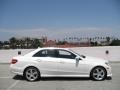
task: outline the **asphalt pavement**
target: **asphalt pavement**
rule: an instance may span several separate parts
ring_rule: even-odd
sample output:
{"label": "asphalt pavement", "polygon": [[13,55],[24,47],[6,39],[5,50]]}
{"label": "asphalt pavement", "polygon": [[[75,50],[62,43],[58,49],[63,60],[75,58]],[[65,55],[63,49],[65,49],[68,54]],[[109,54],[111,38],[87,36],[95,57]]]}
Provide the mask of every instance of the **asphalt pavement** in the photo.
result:
{"label": "asphalt pavement", "polygon": [[88,78],[59,78],[53,77],[55,78],[43,78],[39,81],[34,82],[30,82],[26,81],[23,77],[17,75],[11,74],[9,68],[9,64],[0,64],[0,90],[120,90],[120,63],[111,63],[112,68],[112,72],[113,76],[111,80],[107,80],[109,79],[102,81],[94,81]]}

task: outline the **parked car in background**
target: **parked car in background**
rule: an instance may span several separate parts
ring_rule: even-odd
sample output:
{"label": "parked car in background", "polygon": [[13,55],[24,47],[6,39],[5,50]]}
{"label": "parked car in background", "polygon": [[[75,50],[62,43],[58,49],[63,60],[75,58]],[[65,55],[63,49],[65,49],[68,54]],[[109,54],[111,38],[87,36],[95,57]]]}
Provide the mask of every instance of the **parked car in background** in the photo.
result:
{"label": "parked car in background", "polygon": [[63,48],[53,48],[47,47],[49,48],[39,48],[23,56],[17,56],[12,58],[11,64],[10,66],[11,72],[16,74],[24,76],[28,81],[35,81],[41,77],[89,77],[93,79],[94,80],[100,81],[105,79],[108,77],[112,77],[111,68],[108,61],[106,60],[93,57],[83,56],[85,55],[80,55],[77,53],[69,49]]}

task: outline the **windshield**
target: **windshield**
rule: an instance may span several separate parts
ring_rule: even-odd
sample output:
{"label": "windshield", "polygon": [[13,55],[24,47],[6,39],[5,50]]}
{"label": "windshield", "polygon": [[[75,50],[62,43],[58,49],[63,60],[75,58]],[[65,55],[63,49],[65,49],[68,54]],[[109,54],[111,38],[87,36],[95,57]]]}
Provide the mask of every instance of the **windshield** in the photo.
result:
{"label": "windshield", "polygon": [[83,55],[79,55],[81,54],[75,52],[74,50],[70,49],[69,50],[78,55],[84,58],[85,58],[87,57]]}

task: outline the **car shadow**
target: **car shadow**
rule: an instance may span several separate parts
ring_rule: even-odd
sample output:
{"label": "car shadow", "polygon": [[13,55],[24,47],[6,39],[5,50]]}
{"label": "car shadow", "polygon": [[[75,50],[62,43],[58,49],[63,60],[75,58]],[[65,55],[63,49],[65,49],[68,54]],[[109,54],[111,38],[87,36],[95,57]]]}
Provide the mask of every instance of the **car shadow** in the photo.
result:
{"label": "car shadow", "polygon": [[83,81],[90,80],[90,78],[84,78],[82,77],[83,78],[78,77],[80,78],[76,77],[43,77],[39,80],[44,81]]}
{"label": "car shadow", "polygon": [[16,75],[12,78],[15,80],[26,80],[23,76],[17,75]]}
{"label": "car shadow", "polygon": [[[92,80],[89,78],[81,77],[83,78],[79,77],[43,77],[38,80],[36,81],[83,81]],[[15,80],[24,80],[22,81],[26,80],[23,76],[17,75],[16,75],[12,78]]]}
{"label": "car shadow", "polygon": [[[95,81],[90,78],[82,77],[43,77],[38,80],[36,81],[89,81],[90,80]],[[15,80],[22,80],[25,81],[23,80],[27,81],[26,80],[23,76],[17,75],[16,75],[12,78]],[[112,80],[112,78],[110,77],[108,78],[105,79],[107,80]]]}

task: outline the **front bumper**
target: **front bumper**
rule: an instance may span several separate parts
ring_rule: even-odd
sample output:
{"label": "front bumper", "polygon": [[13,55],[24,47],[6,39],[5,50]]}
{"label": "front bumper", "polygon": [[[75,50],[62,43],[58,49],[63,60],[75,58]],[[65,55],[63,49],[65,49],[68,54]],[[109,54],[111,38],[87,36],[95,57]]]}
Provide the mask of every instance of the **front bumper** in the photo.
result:
{"label": "front bumper", "polygon": [[112,70],[110,66],[107,66],[106,69],[107,73],[107,77],[112,77]]}

